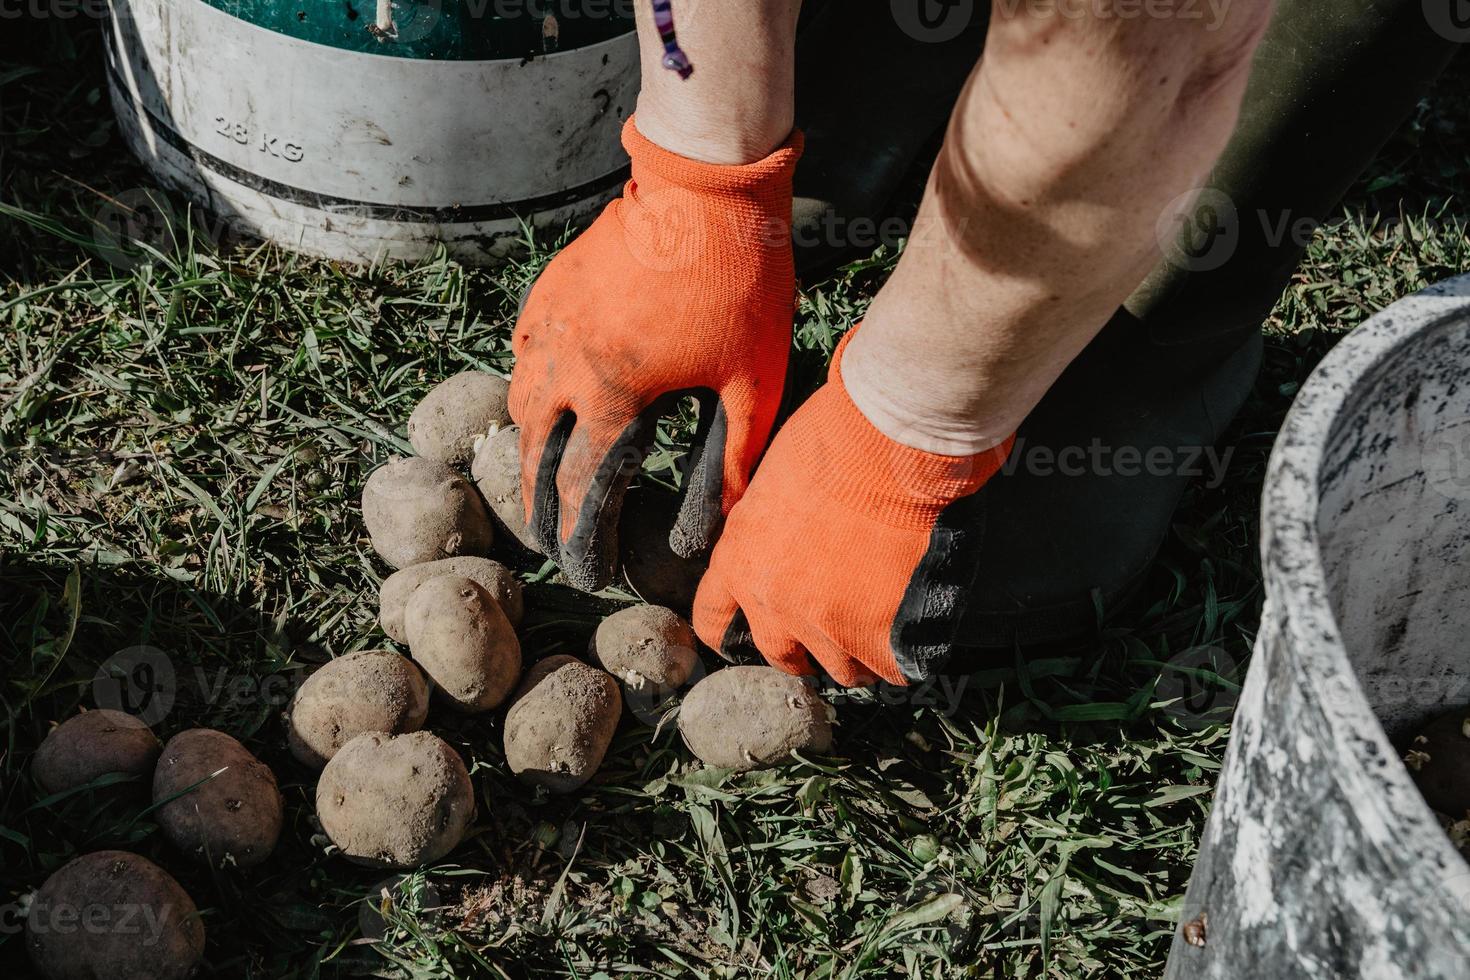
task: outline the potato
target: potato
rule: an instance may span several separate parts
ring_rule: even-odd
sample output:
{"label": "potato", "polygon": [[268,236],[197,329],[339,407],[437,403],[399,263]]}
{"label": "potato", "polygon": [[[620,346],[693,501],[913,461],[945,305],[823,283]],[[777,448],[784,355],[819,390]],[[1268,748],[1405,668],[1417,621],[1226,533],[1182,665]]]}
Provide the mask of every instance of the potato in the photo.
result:
{"label": "potato", "polygon": [[527,694],[552,672],[569,663],[582,663],[578,658],[570,655],[559,654],[546,657],[534,663],[526,672],[509,702],[512,706]]}
{"label": "potato", "polygon": [[375,550],[390,566],[401,568],[455,556],[486,553],[492,544],[493,532],[486,507],[472,486],[449,466],[425,458],[397,459],[374,471],[364,486],[362,505],[364,520]]}
{"label": "potato", "polygon": [[350,739],[369,730],[400,735],[421,729],[426,719],[428,708],[428,686],[420,670],[413,663],[391,651],[376,650],[357,653],[335,659],[315,672],[297,691],[284,717],[290,751],[302,763],[319,770]]}
{"label": "potato", "polygon": [[414,591],[407,604],[405,621],[411,654],[444,695],[458,710],[473,713],[491,710],[504,702],[520,677],[522,663],[520,645],[507,618],[490,594],[479,583],[462,576],[439,576],[424,583]]}
{"label": "potato", "polygon": [[454,575],[472,579],[484,587],[498,603],[513,627],[519,627],[523,617],[524,605],[522,585],[511,570],[500,563],[487,558],[464,556],[411,566],[396,572],[383,582],[380,592],[380,623],[385,633],[396,642],[407,643],[404,615],[409,597],[425,581],[441,575]]}
{"label": "potato", "polygon": [[803,679],[766,666],[742,666],[720,669],[695,685],[683,700],[679,713],[679,729],[690,750],[708,766],[741,770],[771,767],[788,760],[792,751],[826,753],[832,745],[832,716],[830,708]]}
{"label": "potato", "polygon": [[205,930],[196,906],[185,891],[170,875],[142,856],[109,849],[77,857],[53,873],[35,894],[26,919],[27,947],[36,970],[52,980],[181,980],[196,974],[205,949]]}
{"label": "potato", "polygon": [[656,606],[637,606],[624,609],[603,620],[589,643],[589,655],[607,671],[626,685],[630,694],[655,702],[665,699],[688,681],[698,661],[695,645],[696,639],[691,626],[670,609]]}
{"label": "potato", "polygon": [[519,446],[520,428],[512,425],[501,429],[483,442],[473,461],[471,475],[491,512],[497,529],[515,540],[524,549],[535,554],[543,553],[526,523],[521,485]]}
{"label": "potato", "polygon": [[406,425],[410,442],[418,456],[456,466],[468,464],[474,454],[476,440],[511,422],[506,403],[510,383],[502,378],[476,370],[468,370],[450,377],[432,389],[413,411]]}
{"label": "potato", "polygon": [[1411,745],[1409,768],[1412,777],[1429,806],[1459,820],[1465,819],[1470,808],[1470,710],[1459,710],[1440,716],[1429,723]]}
{"label": "potato", "polygon": [[367,732],[349,741],[327,764],[318,783],[316,801],[318,816],[325,833],[350,861],[376,867],[410,868],[438,860],[458,846],[474,817],[475,797],[467,770],[455,750],[432,733],[422,731],[398,736]]}
{"label": "potato", "polygon": [[173,736],[164,748],[153,777],[153,801],[159,807],[154,814],[169,841],[190,857],[221,868],[229,864],[244,867],[256,865],[267,859],[279,840],[283,822],[283,802],[272,770],[253,756],[240,742],[225,733],[208,729],[192,729]]}
{"label": "potato", "polygon": [[600,767],[621,715],[622,701],[617,682],[607,673],[577,661],[552,666],[542,672],[544,676],[512,706],[505,719],[504,742],[507,765],[524,783],[543,787],[553,793],[571,793],[583,786]]}
{"label": "potato", "polygon": [[673,493],[644,486],[630,490],[623,505],[619,534],[620,561],[624,578],[631,591],[648,603],[665,606],[684,614],[691,611],[699,582],[708,568],[708,555],[685,559],[670,548],[669,536],[677,514],[679,498]]}
{"label": "potato", "polygon": [[114,793],[125,798],[147,798],[154,767],[163,745],[144,722],[123,712],[98,708],[78,714],[53,729],[41,743],[32,761],[32,772],[43,792],[50,795],[86,785],[106,774],[119,773],[137,777],[136,781],[111,788]]}

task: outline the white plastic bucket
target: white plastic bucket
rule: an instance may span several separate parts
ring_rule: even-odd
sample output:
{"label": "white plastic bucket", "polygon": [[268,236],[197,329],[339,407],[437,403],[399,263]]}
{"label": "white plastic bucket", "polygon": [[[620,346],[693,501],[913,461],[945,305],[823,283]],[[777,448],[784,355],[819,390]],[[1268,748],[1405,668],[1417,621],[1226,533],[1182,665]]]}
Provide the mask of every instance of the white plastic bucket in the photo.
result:
{"label": "white plastic bucket", "polygon": [[[374,35],[372,0],[352,19],[347,4],[289,5],[273,0],[113,0],[107,65],[111,97],[125,141],[162,183],[180,191],[233,228],[306,252],[348,261],[423,257],[442,241],[456,258],[475,262],[499,255],[525,222],[555,228],[593,216],[627,176],[619,129],[634,107],[639,84],[638,44],[629,24],[589,21],[580,47],[557,44],[534,3],[445,6],[398,0],[394,38]],[[496,34],[526,33],[519,18],[533,18],[540,50],[514,57],[481,58]]]}
{"label": "white plastic bucket", "polygon": [[1470,702],[1470,278],[1461,276],[1394,304],[1343,339],[1303,386],[1278,439],[1267,472],[1261,532],[1266,594],[1265,611],[1212,812],[1184,905],[1166,976],[1178,980],[1264,978],[1466,978],[1470,973],[1470,871],[1423,800],[1401,760],[1402,741],[1429,717]]}

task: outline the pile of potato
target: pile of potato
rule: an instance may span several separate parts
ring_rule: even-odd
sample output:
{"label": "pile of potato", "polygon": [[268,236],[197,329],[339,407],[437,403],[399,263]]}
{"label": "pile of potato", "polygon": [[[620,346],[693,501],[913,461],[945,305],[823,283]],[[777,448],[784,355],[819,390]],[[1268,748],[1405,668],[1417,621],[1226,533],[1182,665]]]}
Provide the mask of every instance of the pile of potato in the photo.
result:
{"label": "pile of potato", "polygon": [[[296,761],[319,773],[315,796],[319,826],[345,858],[364,865],[405,870],[442,859],[463,841],[476,817],[476,796],[466,765],[452,746],[425,728],[433,710],[475,715],[502,711],[506,767],[528,786],[557,795],[577,792],[597,773],[618,728],[626,696],[661,713],[702,667],[693,630],[674,610],[648,604],[624,609],[601,622],[583,660],[566,654],[528,659],[517,634],[525,609],[521,584],[509,568],[487,556],[497,538],[521,554],[536,550],[526,530],[519,482],[518,433],[506,414],[507,382],[480,372],[464,372],[436,387],[413,412],[407,428],[417,456],[392,461],[369,476],[361,505],[373,548],[395,570],[380,586],[379,622],[388,639],[408,650],[374,649],[336,658],[308,677],[283,713],[286,742]],[[162,833],[184,856],[213,867],[249,868],[268,859],[283,829],[283,803],[274,774],[238,741],[219,730],[187,729],[162,744],[145,723],[121,712],[95,709],[57,726],[34,755],[32,775],[47,796],[89,784],[112,772],[134,778],[108,784],[103,792],[151,803]],[[78,857],[55,872],[37,892],[28,923],[28,948],[39,971],[47,977],[188,977],[200,966],[205,933],[194,902],[168,873],[135,853],[104,851]],[[679,729],[693,753],[709,765],[741,770],[780,764],[796,752],[826,752],[832,741],[832,711],[808,684],[765,666],[718,670],[693,686],[680,707]],[[650,495],[625,518],[625,567],[650,591],[687,608],[702,565],[672,559],[665,543],[673,513],[668,499]],[[43,928],[51,909],[125,904],[152,911],[166,929],[160,940],[141,945],[136,934],[110,930],[89,938]]]}
{"label": "pile of potato", "polygon": [[[445,710],[473,715],[505,709],[503,732],[506,765],[521,781],[551,793],[575,793],[595,775],[617,730],[626,694],[660,707],[691,679],[699,662],[693,630],[675,611],[657,606],[629,607],[602,622],[589,647],[588,661],[557,654],[528,664],[516,633],[525,611],[520,584],[508,568],[486,556],[493,542],[505,538],[515,552],[537,551],[525,525],[519,463],[519,432],[508,417],[506,381],[469,370],[437,386],[412,413],[407,428],[416,457],[395,459],[374,472],[363,489],[363,516],[374,549],[395,571],[381,587],[379,620],[388,638],[409,648],[398,674],[419,670]],[[458,843],[473,816],[474,794],[454,752],[430,734],[411,735],[426,719],[373,696],[382,684],[357,680],[357,667],[339,660],[321,693],[306,684],[291,708],[291,739],[301,761],[325,766],[317,792],[318,815],[328,836],[350,859],[380,866],[408,868],[441,857]],[[779,763],[794,750],[825,751],[831,744],[830,711],[808,686],[768,668],[725,670],[700,683],[685,701],[679,728],[693,751],[708,763],[742,769]],[[626,563],[664,594],[690,600],[699,569],[649,559],[658,549],[625,546]],[[667,540],[668,501],[652,498],[630,521],[645,537]],[[382,651],[361,669],[382,670]],[[376,728],[359,717],[364,713],[382,719]],[[670,571],[659,583],[657,568]]]}
{"label": "pile of potato", "polygon": [[[187,729],[163,744],[145,723],[123,712],[101,709],[75,715],[52,730],[36,751],[31,768],[36,784],[49,796],[102,782],[102,800],[123,799],[138,805],[152,800],[154,817],[166,838],[186,858],[213,867],[250,867],[267,860],[277,844],[283,825],[284,807],[274,774],[233,737],[211,729]],[[203,956],[205,932],[195,903],[175,879],[144,856],[108,849],[76,857],[52,874],[36,893],[27,917],[27,949],[38,971],[50,978],[182,978],[194,974]],[[105,778],[116,774],[130,779],[108,783]],[[76,923],[93,923],[94,927],[79,931]]]}

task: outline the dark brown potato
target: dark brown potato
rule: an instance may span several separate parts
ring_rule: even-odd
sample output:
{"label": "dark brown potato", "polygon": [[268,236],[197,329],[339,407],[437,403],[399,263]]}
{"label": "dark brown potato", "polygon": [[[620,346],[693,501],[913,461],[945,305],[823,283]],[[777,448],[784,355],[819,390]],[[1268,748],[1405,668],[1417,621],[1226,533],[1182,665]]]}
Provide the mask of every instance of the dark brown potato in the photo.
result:
{"label": "dark brown potato", "polygon": [[346,743],[358,734],[372,731],[401,734],[419,730],[427,719],[429,688],[419,668],[393,651],[363,651],[335,659],[315,672],[297,691],[284,717],[291,753],[304,764],[319,769]]}
{"label": "dark brown potato", "polygon": [[708,554],[688,559],[675,553],[669,545],[670,533],[678,511],[678,495],[665,490],[643,486],[632,489],[625,499],[620,521],[619,544],[623,576],[630,590],[646,602],[667,607],[685,615],[691,611],[699,583],[708,568]]}
{"label": "dark brown potato", "polygon": [[142,720],[119,711],[97,708],[74,716],[53,729],[42,742],[33,758],[32,771],[43,792],[49,795],[86,785],[106,774],[120,773],[137,777],[136,782],[117,785],[113,791],[126,798],[147,798],[154,767],[163,745]]}
{"label": "dark brown potato", "polygon": [[520,676],[522,663],[520,645],[504,613],[485,589],[473,580],[457,576],[442,576],[428,580],[413,592],[406,609],[405,622],[412,656],[456,709],[468,713],[486,712],[500,705],[513,690]]}
{"label": "dark brown potato", "polygon": [[170,841],[189,857],[219,867],[231,864],[247,868],[268,859],[280,837],[283,821],[283,802],[273,773],[237,740],[221,731],[194,728],[174,736],[165,746],[153,778],[153,797],[155,805],[170,799],[155,811],[156,820]]}
{"label": "dark brown potato", "polygon": [[616,682],[609,674],[575,660],[546,668],[541,678],[511,708],[506,717],[504,741],[507,766],[523,781],[555,793],[571,793],[582,787],[599,769],[621,716],[621,696]]}
{"label": "dark brown potato", "polygon": [[743,666],[721,669],[697,683],[685,697],[679,711],[679,728],[689,749],[707,765],[738,770],[766,768],[788,761],[792,752],[825,753],[832,745],[832,711],[805,680],[767,666]]}
{"label": "dark brown potato", "polygon": [[409,440],[418,456],[456,466],[467,465],[474,454],[477,440],[510,423],[507,402],[509,383],[505,379],[476,370],[468,370],[450,377],[431,390],[413,411],[407,423]]}
{"label": "dark brown potato", "polygon": [[525,521],[519,454],[519,427],[511,425],[503,428],[483,442],[473,461],[471,475],[490,509],[498,531],[503,531],[502,541],[509,537],[519,544],[521,548],[535,554],[542,553]]}
{"label": "dark brown potato", "polygon": [[369,732],[350,740],[328,763],[317,786],[316,805],[323,830],[350,861],[376,867],[410,868],[438,860],[458,846],[474,817],[475,804],[473,788],[465,766],[452,747],[427,731],[397,736]]}
{"label": "dark brown potato", "polygon": [[373,472],[363,489],[362,505],[364,520],[375,550],[390,566],[401,568],[460,555],[485,554],[492,544],[493,532],[487,509],[472,485],[446,464],[422,458],[397,459]]}
{"label": "dark brown potato", "polygon": [[670,609],[656,606],[637,606],[624,609],[603,620],[590,642],[589,651],[592,658],[627,687],[630,694],[655,700],[667,698],[688,681],[699,660],[695,647],[696,639],[691,626]]}
{"label": "dark brown potato", "polygon": [[1440,716],[1427,725],[1411,745],[1408,766],[1411,775],[1429,806],[1459,820],[1465,819],[1470,808],[1470,710],[1459,710]]}
{"label": "dark brown potato", "polygon": [[53,873],[36,893],[26,920],[26,943],[32,963],[42,975],[53,980],[183,980],[196,974],[203,956],[206,933],[195,904],[175,880],[148,859],[123,851],[99,851],[76,858]]}
{"label": "dark brown potato", "polygon": [[383,582],[380,592],[380,623],[386,634],[396,642],[404,643],[408,641],[404,617],[409,597],[425,581],[443,575],[454,575],[471,579],[482,585],[499,604],[512,626],[518,628],[523,618],[524,608],[523,590],[520,582],[509,568],[491,559],[474,556],[463,556],[411,566],[395,572]]}

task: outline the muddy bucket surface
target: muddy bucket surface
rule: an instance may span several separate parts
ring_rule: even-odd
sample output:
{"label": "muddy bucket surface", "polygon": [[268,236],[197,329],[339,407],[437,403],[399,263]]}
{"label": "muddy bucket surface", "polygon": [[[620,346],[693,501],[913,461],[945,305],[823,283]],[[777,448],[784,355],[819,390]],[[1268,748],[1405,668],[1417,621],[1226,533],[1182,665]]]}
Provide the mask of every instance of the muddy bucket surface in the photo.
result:
{"label": "muddy bucket surface", "polygon": [[1395,304],[1352,332],[1327,356],[1300,392],[1272,453],[1263,497],[1261,531],[1266,600],[1252,663],[1240,699],[1220,784],[1176,932],[1166,975],[1171,978],[1470,978],[1470,872],[1417,790],[1401,760],[1403,744],[1426,719],[1470,702],[1470,278],[1460,276]]}

